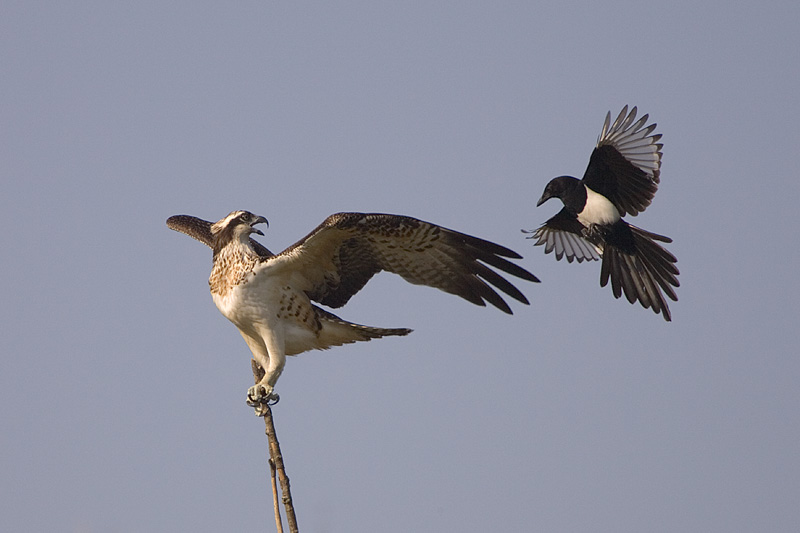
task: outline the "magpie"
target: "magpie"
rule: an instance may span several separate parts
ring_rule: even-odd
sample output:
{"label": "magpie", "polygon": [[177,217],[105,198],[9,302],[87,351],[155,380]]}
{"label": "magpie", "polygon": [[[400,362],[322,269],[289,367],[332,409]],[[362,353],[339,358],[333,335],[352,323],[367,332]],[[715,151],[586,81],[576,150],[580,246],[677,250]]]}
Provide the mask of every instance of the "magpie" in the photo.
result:
{"label": "magpie", "polygon": [[555,252],[556,260],[566,257],[568,262],[602,259],[600,286],[605,287],[610,280],[614,296],[619,299],[623,293],[631,304],[637,302],[671,322],[671,314],[664,295],[677,302],[674,288],[679,286],[676,257],[655,241],[669,244],[673,239],[638,228],[622,219],[627,214],[636,216],[650,205],[660,182],[660,170],[662,154],[661,134],[653,134],[655,123],[645,127],[648,114],[636,121],[637,108],[633,107],[629,114],[627,104],[612,124],[610,111],[606,116],[604,124],[584,175],[580,180],[571,176],[559,176],[549,181],[536,207],[553,198],[559,198],[565,207],[536,230],[524,231],[537,240],[534,245],[545,245],[545,253]]}

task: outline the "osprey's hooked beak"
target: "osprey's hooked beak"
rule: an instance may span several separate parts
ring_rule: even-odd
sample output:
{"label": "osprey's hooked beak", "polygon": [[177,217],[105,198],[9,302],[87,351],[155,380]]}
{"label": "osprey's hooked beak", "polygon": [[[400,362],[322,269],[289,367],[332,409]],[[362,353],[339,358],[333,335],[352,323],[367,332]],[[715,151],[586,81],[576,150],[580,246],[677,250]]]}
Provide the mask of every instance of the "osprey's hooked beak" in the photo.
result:
{"label": "osprey's hooked beak", "polygon": [[267,228],[269,225],[268,221],[265,217],[261,216],[258,216],[258,217],[254,222],[250,224],[252,232],[262,236],[264,236],[264,233],[260,230],[254,227],[257,224],[262,223],[266,224]]}

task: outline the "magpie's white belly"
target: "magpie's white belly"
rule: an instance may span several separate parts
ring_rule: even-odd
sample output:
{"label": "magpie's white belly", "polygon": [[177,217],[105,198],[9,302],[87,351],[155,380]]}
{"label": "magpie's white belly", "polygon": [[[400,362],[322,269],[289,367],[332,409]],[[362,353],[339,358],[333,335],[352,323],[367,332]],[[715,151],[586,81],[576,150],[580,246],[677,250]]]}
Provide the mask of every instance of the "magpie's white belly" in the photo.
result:
{"label": "magpie's white belly", "polygon": [[615,223],[621,218],[619,212],[612,202],[602,195],[585,186],[587,193],[587,198],[585,207],[577,216],[580,223],[587,227],[594,224],[603,225],[607,225]]}

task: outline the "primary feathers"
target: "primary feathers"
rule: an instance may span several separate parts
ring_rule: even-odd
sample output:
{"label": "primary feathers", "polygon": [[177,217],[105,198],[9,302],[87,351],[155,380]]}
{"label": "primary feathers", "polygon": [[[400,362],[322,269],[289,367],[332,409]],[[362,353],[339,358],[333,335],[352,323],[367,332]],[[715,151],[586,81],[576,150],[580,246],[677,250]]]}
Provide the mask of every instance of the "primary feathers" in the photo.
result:
{"label": "primary feathers", "polygon": [[626,214],[636,216],[650,205],[660,183],[661,151],[660,134],[652,134],[657,124],[646,125],[648,114],[636,121],[637,109],[625,106],[612,124],[609,112],[582,179],[561,175],[549,181],[536,207],[552,198],[559,198],[565,207],[532,233],[537,245],[545,245],[545,253],[554,252],[558,260],[565,256],[568,262],[602,259],[600,284],[605,287],[610,280],[614,297],[619,298],[624,294],[630,303],[637,302],[671,321],[671,315],[665,296],[677,302],[674,288],[679,286],[676,258],[657,242],[672,243],[670,238],[643,230],[626,222],[623,218]]}
{"label": "primary feathers", "polygon": [[510,315],[511,309],[497,290],[524,304],[529,303],[524,295],[493,268],[528,281],[539,282],[535,276],[509,260],[521,258],[518,254],[500,245],[410,217],[384,214],[342,213],[332,215],[305,237],[279,254],[273,254],[250,237],[252,233],[263,234],[254,226],[267,220],[246,211],[235,211],[214,224],[188,215],[170,216],[167,225],[200,241],[213,249],[213,264],[209,284],[213,299],[219,310],[236,325],[256,359],[266,372],[262,381],[248,391],[249,403],[257,405],[269,399],[288,355],[390,335],[406,335],[412,330],[376,328],[350,323],[314,305],[311,300],[333,308],[341,307],[377,273],[383,270],[398,274],[410,283],[434,287],[482,306],[489,303]]}

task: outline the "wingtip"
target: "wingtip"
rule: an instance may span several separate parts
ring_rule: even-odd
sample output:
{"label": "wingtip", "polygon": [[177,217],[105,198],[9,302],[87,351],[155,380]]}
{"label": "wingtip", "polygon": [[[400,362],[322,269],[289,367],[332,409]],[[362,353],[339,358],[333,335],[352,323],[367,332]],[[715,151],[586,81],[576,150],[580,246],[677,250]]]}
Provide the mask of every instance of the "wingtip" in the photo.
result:
{"label": "wingtip", "polygon": [[168,228],[173,229],[174,229],[175,222],[183,215],[173,215],[169,217],[168,217],[165,222]]}

